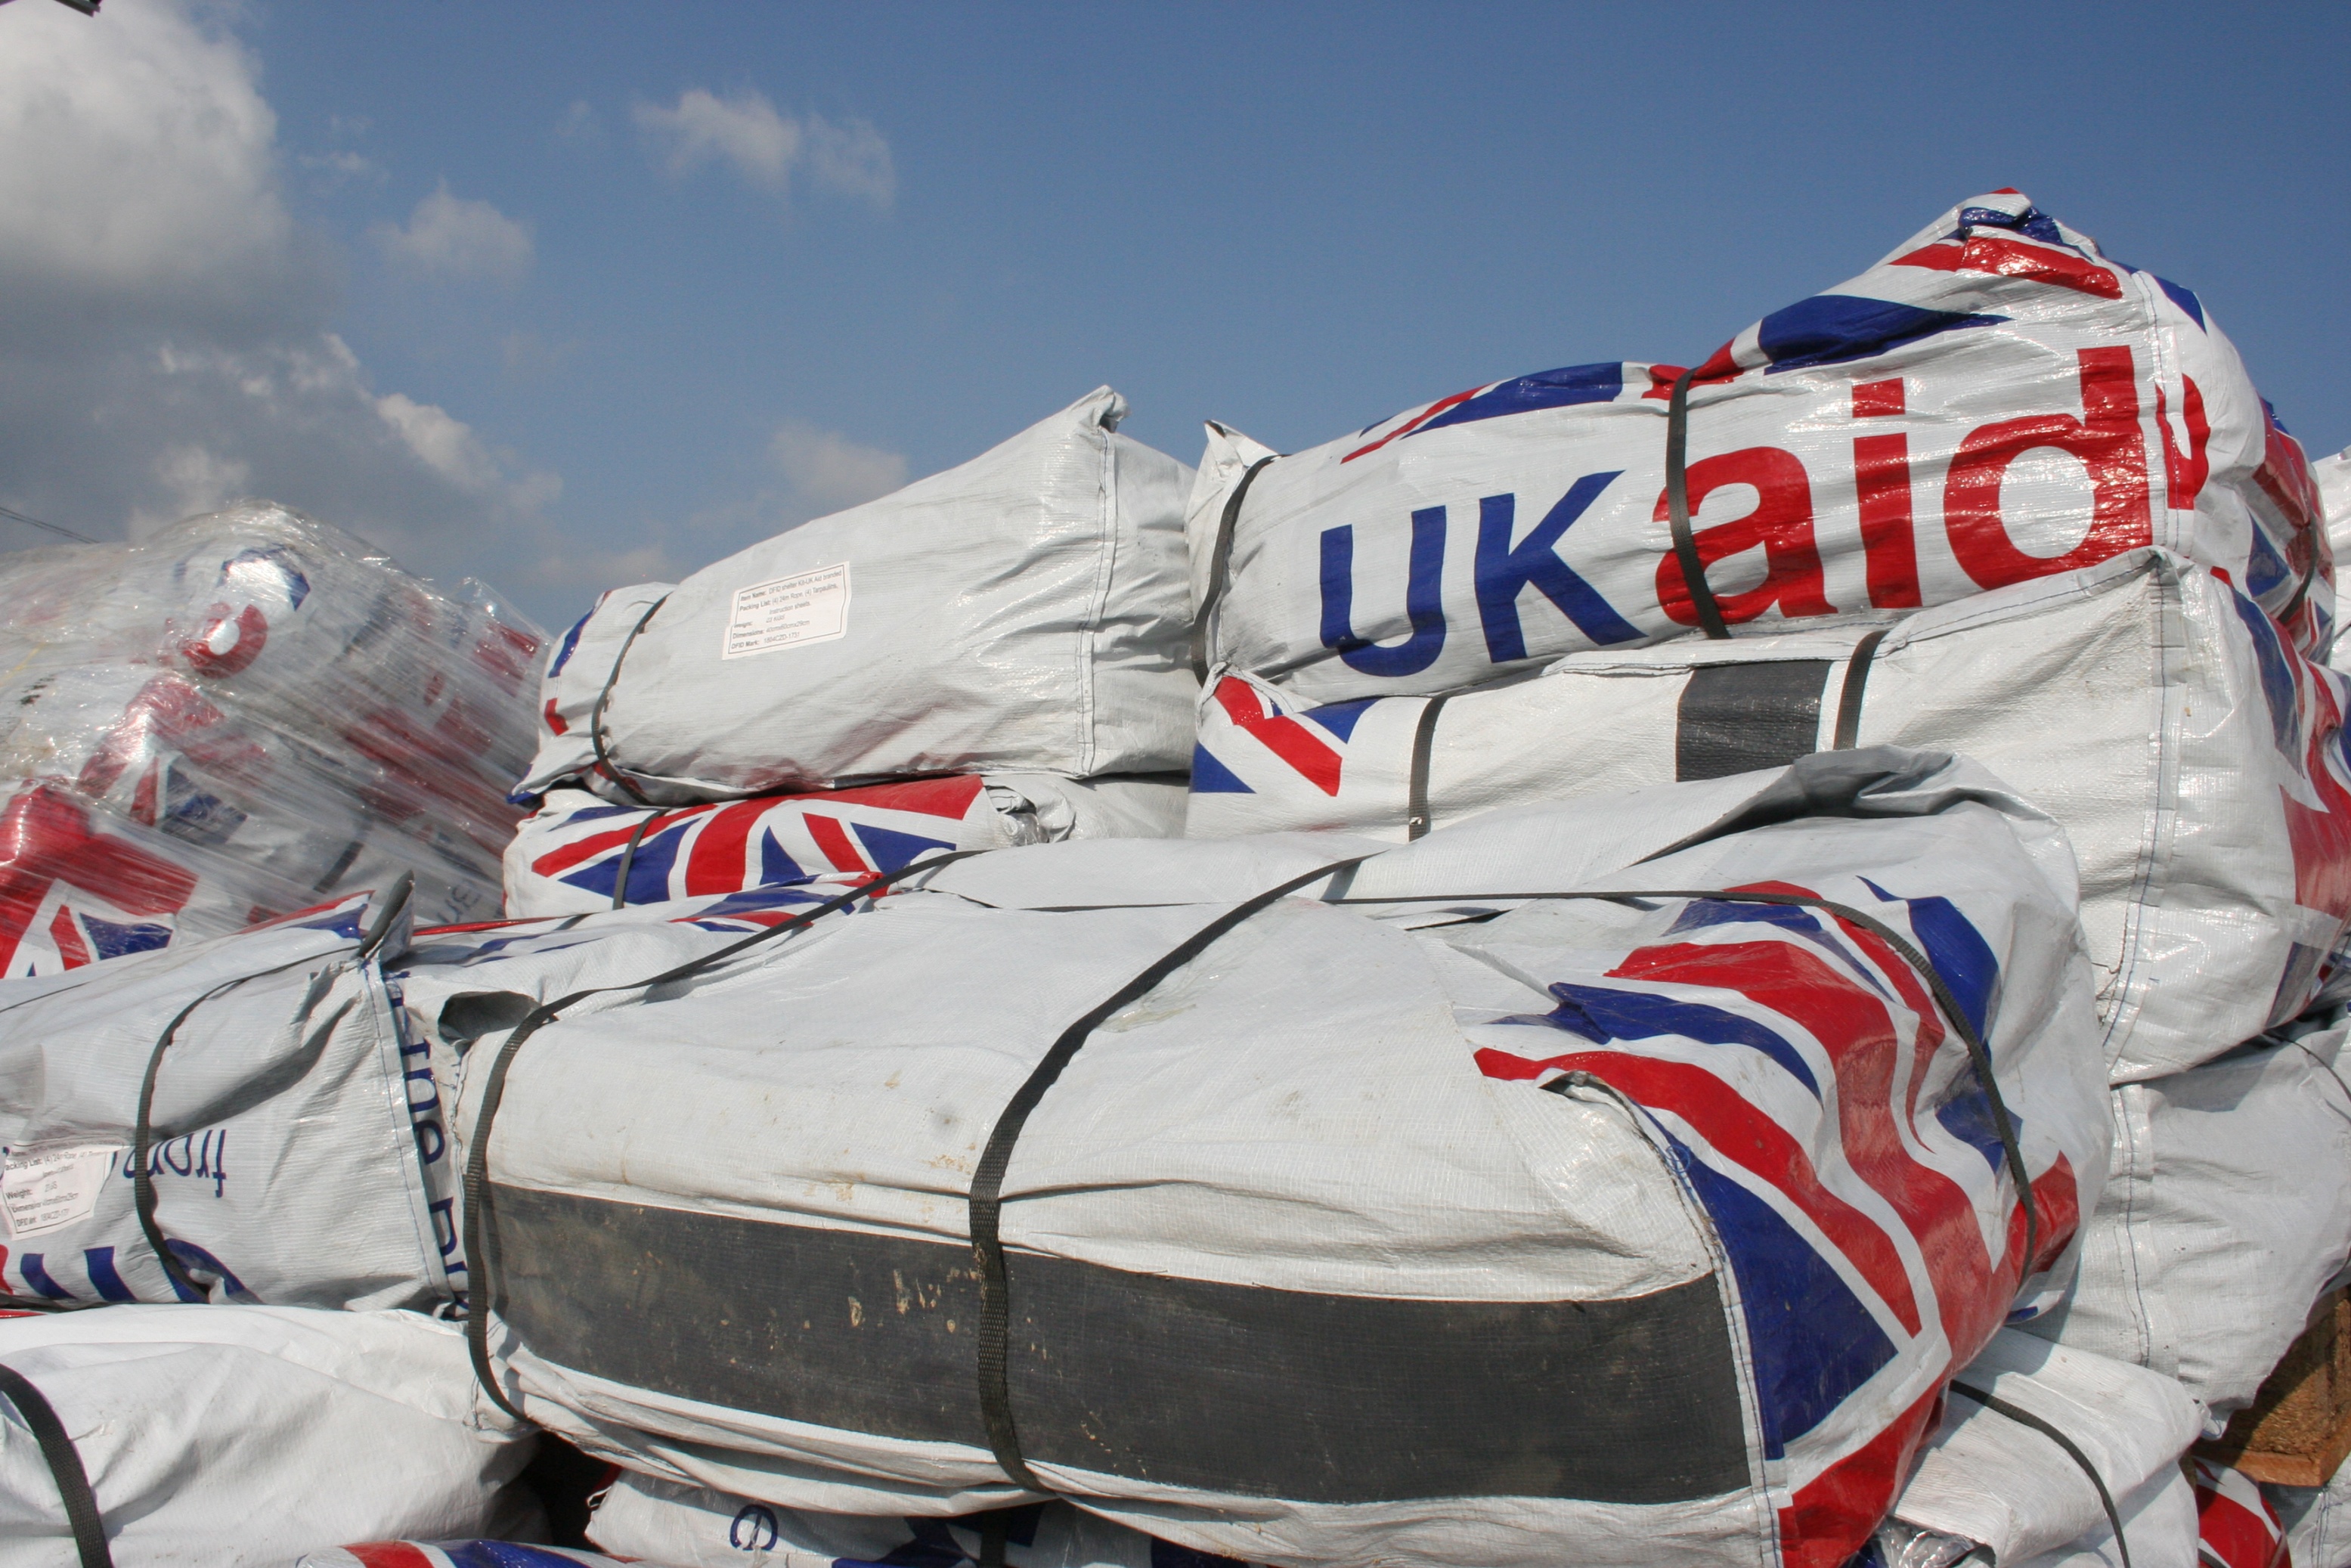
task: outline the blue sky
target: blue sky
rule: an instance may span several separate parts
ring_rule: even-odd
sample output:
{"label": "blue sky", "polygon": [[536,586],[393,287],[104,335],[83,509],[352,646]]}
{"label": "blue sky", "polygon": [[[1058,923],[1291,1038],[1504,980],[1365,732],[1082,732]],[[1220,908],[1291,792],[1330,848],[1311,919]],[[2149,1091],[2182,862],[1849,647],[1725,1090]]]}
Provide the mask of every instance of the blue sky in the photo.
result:
{"label": "blue sky", "polygon": [[[2314,455],[2351,444],[2346,256],[2351,256],[2351,7],[2309,6],[1235,5],[335,5],[110,0],[94,23],[42,0],[16,0],[0,11],[0,504],[110,537],[234,493],[265,493],[358,528],[434,576],[483,572],[546,622],[569,619],[601,585],[686,570],[785,526],[958,461],[1105,381],[1132,400],[1130,433],[1192,462],[1206,416],[1294,450],[1467,385],[1562,363],[1698,357],[1757,316],[1855,273],[1957,199],[2011,183],[2123,258],[2196,287]],[[61,232],[131,258],[93,283]]]}

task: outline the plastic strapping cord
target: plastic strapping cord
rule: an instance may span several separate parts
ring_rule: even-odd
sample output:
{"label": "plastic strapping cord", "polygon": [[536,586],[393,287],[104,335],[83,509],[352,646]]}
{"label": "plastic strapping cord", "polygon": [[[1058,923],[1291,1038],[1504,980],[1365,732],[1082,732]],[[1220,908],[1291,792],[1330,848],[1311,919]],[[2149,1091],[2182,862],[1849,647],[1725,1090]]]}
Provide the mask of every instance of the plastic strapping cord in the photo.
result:
{"label": "plastic strapping cord", "polygon": [[1986,1097],[2006,1166],[2024,1211],[2026,1232],[2019,1283],[2030,1278],[2038,1247],[2037,1207],[2012,1119],[1997,1083],[1986,1044],[1930,959],[1891,925],[1853,906],[1813,896],[1747,891],[1637,889],[1624,891],[1407,895],[1333,899],[1332,903],[1381,904],[1428,902],[1466,903],[1592,899],[1623,904],[1677,899],[1761,904],[1819,909],[1868,930],[1888,945],[1927,984],[1935,1003],[1961,1040]]}
{"label": "plastic strapping cord", "polygon": [[626,906],[628,881],[637,850],[647,831],[662,812],[656,810],[648,812],[630,836],[619,859],[611,908],[617,911]]}
{"label": "plastic strapping cord", "polygon": [[475,1117],[463,1180],[465,1257],[474,1282],[465,1331],[474,1370],[483,1390],[502,1410],[520,1420],[530,1419],[507,1397],[496,1378],[487,1348],[487,1320],[497,1305],[494,1286],[499,1257],[489,1194],[488,1160],[492,1131],[512,1063],[524,1042],[575,1003],[600,994],[657,988],[701,975],[751,948],[799,930],[907,878],[985,852],[969,849],[925,859],[870,879],[825,902],[716,951],[640,980],[581,989],[537,1008],[511,1030],[493,1061]]}
{"label": "plastic strapping cord", "polygon": [[61,1496],[81,1568],[114,1568],[99,1507],[78,1451],[53,1407],[35,1385],[15,1369],[0,1364],[0,1392],[16,1406],[37,1440]]}
{"label": "plastic strapping cord", "polygon": [[1430,831],[1432,821],[1428,788],[1434,738],[1439,713],[1450,696],[1439,695],[1428,699],[1418,717],[1410,765],[1406,821],[1407,841],[1416,841]]}
{"label": "plastic strapping cord", "polygon": [[2035,1430],[2059,1446],[2083,1471],[2095,1490],[2112,1531],[2123,1568],[2132,1568],[2129,1551],[2120,1514],[2101,1475],[2082,1450],[2055,1426],[2034,1415],[1974,1386],[1956,1381],[1949,1385],[1952,1391],[1964,1396],[1994,1413]]}
{"label": "plastic strapping cord", "polygon": [[[152,1109],[161,1064],[179,1029],[202,1005],[266,972],[233,977],[202,993],[173,1016],[155,1042],[144,1072],[135,1113],[131,1167],[135,1214],[145,1239],[176,1293],[185,1301],[207,1301],[210,1292],[198,1285],[168,1245],[158,1218],[159,1198],[152,1180],[152,1155],[153,1143]],[[362,936],[350,961],[353,966],[367,962],[386,939],[396,917],[409,904],[413,889],[413,873],[402,873],[384,896],[372,924]],[[333,975],[336,967],[329,967],[320,978]],[[305,958],[279,967],[283,968],[311,960]]]}
{"label": "plastic strapping cord", "polygon": [[1199,929],[1062,1031],[1013,1095],[999,1116],[980,1157],[969,1193],[968,1228],[981,1284],[981,1309],[977,1347],[978,1392],[990,1448],[1000,1468],[1015,1484],[1033,1492],[1051,1492],[1024,1463],[1010,1407],[1008,1379],[1008,1280],[1000,1228],[1002,1189],[1013,1150],[1028,1119],[1097,1027],[1145,995],[1236,927],[1299,889],[1370,857],[1361,856],[1327,863],[1244,901]]}
{"label": "plastic strapping cord", "polygon": [[634,642],[669,596],[664,595],[646,608],[614,656],[612,665],[591,709],[590,730],[590,742],[599,769],[639,804],[653,804],[611,758],[607,745],[604,721],[611,698],[624,661]]}
{"label": "plastic strapping cord", "polygon": [[1209,619],[1227,590],[1233,541],[1244,498],[1259,474],[1277,459],[1271,455],[1258,460],[1246,470],[1225,504],[1210,558],[1210,572],[1192,630],[1191,658],[1196,674],[1204,678],[1207,671]]}
{"label": "plastic strapping cord", "polygon": [[1844,750],[1855,748],[1864,699],[1874,655],[1892,628],[1884,626],[1869,632],[1858,642],[1850,655],[1837,708],[1832,750]]}
{"label": "plastic strapping cord", "polygon": [[1729,635],[1718,602],[1709,587],[1695,541],[1687,497],[1687,399],[1697,366],[1683,371],[1674,383],[1669,399],[1666,459],[1667,494],[1674,549],[1700,627],[1708,639],[1727,639]]}

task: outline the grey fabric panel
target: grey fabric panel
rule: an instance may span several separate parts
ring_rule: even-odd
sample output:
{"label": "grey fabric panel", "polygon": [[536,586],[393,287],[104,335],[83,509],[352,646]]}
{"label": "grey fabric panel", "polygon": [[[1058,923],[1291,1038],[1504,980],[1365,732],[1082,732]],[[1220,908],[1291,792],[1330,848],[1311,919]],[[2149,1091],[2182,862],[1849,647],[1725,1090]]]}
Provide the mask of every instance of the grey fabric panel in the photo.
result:
{"label": "grey fabric panel", "polygon": [[[1646,1504],[1715,1496],[1749,1485],[1747,1449],[1724,1305],[1712,1278],[1628,1301],[1509,1303],[1331,1296],[1144,1275],[1015,1251],[1008,1257],[1012,1312],[1009,1381],[1023,1453],[1030,1459],[1203,1490],[1338,1503],[1454,1496],[1531,1496]],[[495,1206],[504,1252],[501,1314],[537,1355],[596,1377],[724,1406],[897,1438],[986,1445],[972,1357],[979,1297],[969,1249],[955,1244],[770,1223],[499,1186]]]}
{"label": "grey fabric panel", "polygon": [[1680,781],[1712,779],[1758,769],[1782,768],[1816,750],[1821,705],[1831,660],[1778,660],[1706,664],[1692,669],[1680,698],[1677,715],[1676,779]]}

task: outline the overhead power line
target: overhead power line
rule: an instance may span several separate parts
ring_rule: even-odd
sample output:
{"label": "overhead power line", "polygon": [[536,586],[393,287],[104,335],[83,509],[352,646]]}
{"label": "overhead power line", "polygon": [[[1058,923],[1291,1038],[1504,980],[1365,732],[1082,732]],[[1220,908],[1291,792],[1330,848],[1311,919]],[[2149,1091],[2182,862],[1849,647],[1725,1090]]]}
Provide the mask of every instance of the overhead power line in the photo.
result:
{"label": "overhead power line", "polygon": [[90,537],[68,528],[43,520],[0,505],[0,517],[14,521],[44,530],[78,542],[89,543],[99,542]]}

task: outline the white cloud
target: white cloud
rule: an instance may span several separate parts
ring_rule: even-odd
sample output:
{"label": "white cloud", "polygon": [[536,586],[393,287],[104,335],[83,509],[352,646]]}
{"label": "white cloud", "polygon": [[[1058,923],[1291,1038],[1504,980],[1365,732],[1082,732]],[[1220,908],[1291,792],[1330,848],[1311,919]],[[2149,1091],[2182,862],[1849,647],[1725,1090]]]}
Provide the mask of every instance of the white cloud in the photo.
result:
{"label": "white cloud", "polygon": [[369,233],[388,257],[417,273],[455,277],[486,278],[513,283],[529,269],[535,249],[529,225],[507,216],[487,202],[455,197],[444,183],[419,202],[405,226],[378,223]]}
{"label": "white cloud", "polygon": [[642,101],[632,105],[632,117],[649,145],[660,152],[669,174],[678,178],[711,162],[726,165],[755,188],[783,196],[797,170],[816,188],[887,207],[894,198],[894,170],[888,143],[872,125],[859,119],[839,126],[813,113],[802,120],[780,113],[765,95],[748,89],[724,97],[698,88],[685,90],[672,108]]}
{"label": "white cloud", "polygon": [[907,482],[907,459],[904,455],[854,443],[836,433],[824,431],[795,422],[786,422],[770,441],[769,455],[792,488],[796,499],[813,509],[811,516],[844,509],[896,490]]}
{"label": "white cloud", "polygon": [[[424,572],[534,583],[545,560],[569,553],[543,512],[561,487],[444,409],[380,386],[331,328],[337,258],[290,215],[282,182],[302,165],[285,156],[249,51],[208,22],[229,12],[178,0],[110,0],[98,25],[50,4],[0,6],[0,503],[99,536],[148,529],[242,494],[275,497],[359,532]],[[529,231],[489,208],[438,192],[396,234],[421,261],[500,277],[528,265]],[[314,167],[334,174],[361,172],[331,150]],[[363,125],[334,125],[335,137],[360,135]]]}

